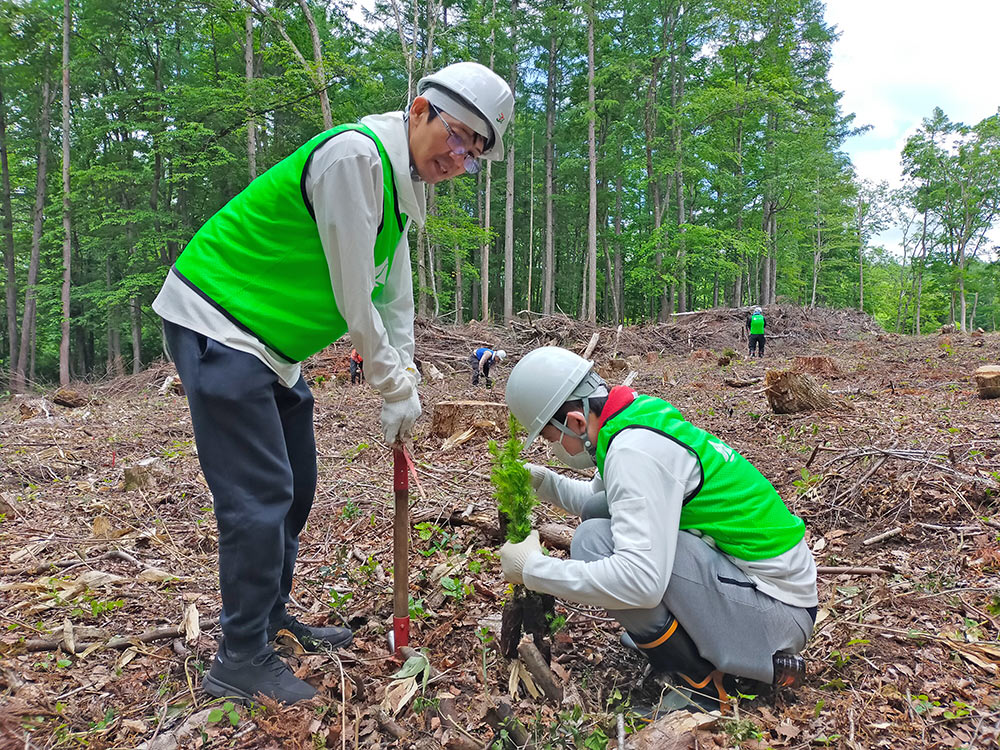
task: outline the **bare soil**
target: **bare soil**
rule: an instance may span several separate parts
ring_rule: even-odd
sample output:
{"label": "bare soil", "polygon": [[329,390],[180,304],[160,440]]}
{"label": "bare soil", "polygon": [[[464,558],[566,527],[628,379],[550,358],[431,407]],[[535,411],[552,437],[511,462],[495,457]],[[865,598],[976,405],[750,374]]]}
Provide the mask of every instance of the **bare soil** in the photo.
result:
{"label": "bare soil", "polygon": [[[618,645],[619,627],[600,610],[556,602],[565,624],[552,638],[553,669],[566,695],[560,707],[509,689],[510,665],[492,648],[507,587],[500,576],[486,441],[503,437],[504,427],[485,420],[465,443],[442,450],[445,439],[430,436],[431,411],[437,401],[462,398],[501,401],[509,364],[536,345],[555,343],[582,351],[593,331],[567,318],[538,318],[502,327],[417,325],[424,411],[413,450],[411,587],[412,645],[425,648],[440,676],[392,718],[380,709],[400,663],[389,655],[386,634],[391,629],[392,503],[391,453],[378,436],[379,397],[370,388],[347,384],[348,342],[316,356],[304,370],[314,388],[320,479],[315,504],[301,544],[292,610],[306,623],[346,622],[356,629],[355,645],[335,655],[290,653],[290,664],[321,691],[310,705],[217,711],[198,686],[218,640],[217,531],[208,490],[201,476],[185,398],[174,390],[158,393],[172,366],[160,363],[139,375],[77,388],[86,405],[64,408],[38,393],[0,406],[0,748],[351,747],[483,747],[495,738],[484,718],[489,707],[505,700],[542,747],[615,747],[615,718],[624,699],[639,703],[651,696],[641,660]],[[1000,334],[908,337],[886,334],[858,312],[769,307],[767,357],[746,359],[745,309],[679,316],[672,324],[603,330],[593,357],[619,381],[635,369],[634,388],[672,401],[694,423],[718,435],[757,465],[801,518],[820,567],[820,619],[807,651],[808,683],[793,693],[742,702],[738,723],[719,721],[698,732],[698,747],[993,748],[1000,737],[1000,400],[979,400],[972,374],[979,365],[1000,363]],[[795,356],[829,356],[837,372],[814,376],[853,406],[852,411],[772,415],[762,389],[765,370],[788,368]],[[464,359],[481,344],[502,346],[511,355],[491,389],[471,388]],[[461,729],[455,729],[434,710],[453,698]],[[543,507],[537,523],[575,521]],[[535,445],[526,457],[545,463],[546,450]],[[439,382],[428,376],[430,363],[445,375]]]}

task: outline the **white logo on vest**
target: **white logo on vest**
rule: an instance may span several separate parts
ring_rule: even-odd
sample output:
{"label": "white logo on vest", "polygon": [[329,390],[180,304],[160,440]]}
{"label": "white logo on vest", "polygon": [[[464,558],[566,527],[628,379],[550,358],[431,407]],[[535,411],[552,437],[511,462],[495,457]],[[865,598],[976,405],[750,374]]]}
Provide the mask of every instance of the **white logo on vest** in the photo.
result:
{"label": "white logo on vest", "polygon": [[709,440],[709,445],[722,455],[726,462],[730,462],[734,460],[735,456],[735,451],[731,448],[723,443],[715,441]]}

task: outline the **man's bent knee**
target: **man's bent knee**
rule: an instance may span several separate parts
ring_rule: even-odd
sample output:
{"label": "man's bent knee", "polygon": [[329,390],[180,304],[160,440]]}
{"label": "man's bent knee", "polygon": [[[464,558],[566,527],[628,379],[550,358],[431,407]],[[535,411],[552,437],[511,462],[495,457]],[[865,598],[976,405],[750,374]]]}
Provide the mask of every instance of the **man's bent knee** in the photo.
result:
{"label": "man's bent knee", "polygon": [[587,562],[608,557],[613,553],[614,549],[613,537],[611,531],[611,520],[602,518],[595,518],[581,522],[574,533],[571,544],[571,558]]}

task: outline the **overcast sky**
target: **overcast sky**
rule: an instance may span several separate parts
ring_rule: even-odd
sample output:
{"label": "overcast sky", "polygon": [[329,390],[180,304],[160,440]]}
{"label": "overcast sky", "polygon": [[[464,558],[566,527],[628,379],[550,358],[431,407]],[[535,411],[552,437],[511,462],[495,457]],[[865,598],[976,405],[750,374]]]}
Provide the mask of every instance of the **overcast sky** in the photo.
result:
{"label": "overcast sky", "polygon": [[844,94],[841,103],[844,113],[855,112],[857,125],[872,125],[872,131],[849,139],[845,145],[860,176],[872,180],[886,179],[894,186],[900,181],[899,157],[905,141],[937,105],[951,120],[973,125],[996,112],[1000,102],[1000,0],[827,0],[827,21],[840,31],[840,39],[834,44],[831,77],[832,85]]}

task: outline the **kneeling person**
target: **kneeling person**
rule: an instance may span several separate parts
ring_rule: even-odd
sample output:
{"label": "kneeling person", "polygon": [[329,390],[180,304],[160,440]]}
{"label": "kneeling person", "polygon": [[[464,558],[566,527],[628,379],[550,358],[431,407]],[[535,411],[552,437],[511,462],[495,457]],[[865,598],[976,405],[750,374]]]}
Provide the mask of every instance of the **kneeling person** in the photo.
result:
{"label": "kneeling person", "polygon": [[619,621],[657,673],[673,673],[693,689],[692,698],[705,708],[720,708],[734,688],[734,676],[776,685],[794,685],[804,677],[805,663],[798,656],[813,629],[817,605],[816,568],[804,539],[804,522],[789,511],[772,485],[740,454],[713,435],[687,422],[672,404],[619,385],[609,391],[589,361],[556,346],[532,350],[512,369],[505,392],[510,411],[528,428],[527,445],[540,435],[550,443],[554,454],[572,468],[598,467],[593,481],[572,480],[543,467],[528,464],[539,497],[583,518],[574,535],[568,561],[544,555],[535,532],[521,544],[505,544],[500,555],[506,579],[573,602],[604,607]]}

